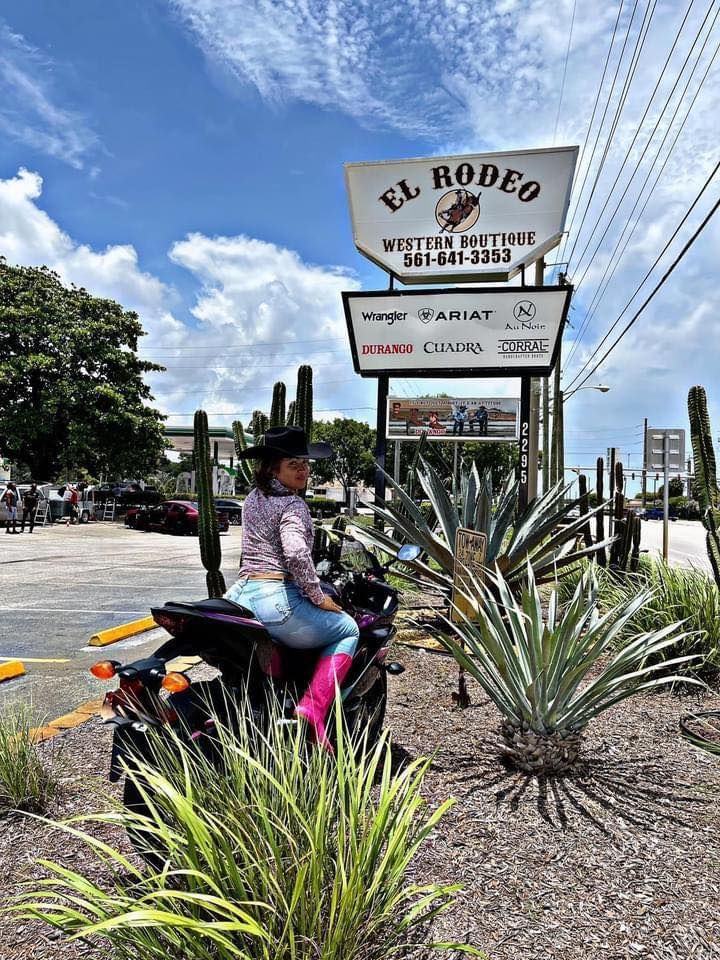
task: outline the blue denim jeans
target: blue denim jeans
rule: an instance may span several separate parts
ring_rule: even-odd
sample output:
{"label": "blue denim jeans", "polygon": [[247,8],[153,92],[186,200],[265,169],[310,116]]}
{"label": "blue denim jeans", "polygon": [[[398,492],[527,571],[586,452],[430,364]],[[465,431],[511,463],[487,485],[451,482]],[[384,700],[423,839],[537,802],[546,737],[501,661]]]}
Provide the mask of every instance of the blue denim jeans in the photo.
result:
{"label": "blue denim jeans", "polygon": [[292,581],[252,579],[242,577],[223,595],[225,599],[251,610],[253,614],[266,628],[272,638],[291,648],[302,649],[323,647],[323,655],[343,654],[354,655],[360,633],[357,624],[348,614],[322,610],[310,601]]}

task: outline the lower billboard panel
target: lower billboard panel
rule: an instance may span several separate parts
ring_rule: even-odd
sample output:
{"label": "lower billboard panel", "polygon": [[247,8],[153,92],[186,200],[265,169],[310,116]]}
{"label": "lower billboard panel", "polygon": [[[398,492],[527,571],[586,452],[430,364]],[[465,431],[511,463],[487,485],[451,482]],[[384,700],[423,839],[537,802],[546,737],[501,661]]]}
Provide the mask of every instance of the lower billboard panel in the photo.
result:
{"label": "lower billboard panel", "polygon": [[389,397],[388,402],[388,440],[419,440],[424,433],[428,440],[482,441],[491,440],[517,441],[518,437],[519,411],[519,400],[515,398],[476,398],[425,397],[421,398]]}

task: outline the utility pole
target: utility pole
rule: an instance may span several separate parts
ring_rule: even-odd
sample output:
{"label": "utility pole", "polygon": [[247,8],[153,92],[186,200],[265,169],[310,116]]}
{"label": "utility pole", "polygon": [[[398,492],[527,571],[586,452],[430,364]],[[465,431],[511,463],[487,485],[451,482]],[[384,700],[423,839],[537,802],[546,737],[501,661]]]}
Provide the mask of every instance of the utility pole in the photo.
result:
{"label": "utility pole", "polygon": [[400,469],[401,447],[401,441],[396,438],[394,445],[394,481],[399,484],[400,480]]}
{"label": "utility pole", "polygon": [[669,551],[669,448],[669,442],[670,438],[666,430],[662,436],[663,444],[662,448],[663,456],[664,487],[663,494],[663,559],[667,564]]}
{"label": "utility pole", "polygon": [[647,444],[648,422],[648,418],[644,418],[643,435],[643,458],[642,481],[642,507],[645,508],[647,500],[647,464],[648,460],[647,455]]}
{"label": "utility pole", "polygon": [[[527,494],[529,503],[537,497],[538,463],[539,435],[540,378],[532,378],[531,382],[530,405],[530,416],[529,420],[530,430],[528,456],[529,466]],[[535,285],[539,287],[544,286],[545,261],[542,257],[535,263]],[[545,456],[545,451],[543,451],[543,459]]]}

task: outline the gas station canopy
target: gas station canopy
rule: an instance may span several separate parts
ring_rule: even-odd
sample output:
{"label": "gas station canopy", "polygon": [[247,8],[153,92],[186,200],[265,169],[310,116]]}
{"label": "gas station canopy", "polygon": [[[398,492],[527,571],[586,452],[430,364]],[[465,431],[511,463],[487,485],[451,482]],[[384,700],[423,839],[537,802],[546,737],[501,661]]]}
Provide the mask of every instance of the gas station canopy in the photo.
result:
{"label": "gas station canopy", "polygon": [[[194,432],[192,426],[186,427],[165,427],[165,436],[170,448],[187,456],[192,453],[194,442]],[[214,428],[210,427],[208,431],[211,445],[217,444],[218,454],[218,460],[232,462],[235,457],[235,448],[232,430],[228,428]],[[247,445],[254,444],[254,436],[245,434]]]}

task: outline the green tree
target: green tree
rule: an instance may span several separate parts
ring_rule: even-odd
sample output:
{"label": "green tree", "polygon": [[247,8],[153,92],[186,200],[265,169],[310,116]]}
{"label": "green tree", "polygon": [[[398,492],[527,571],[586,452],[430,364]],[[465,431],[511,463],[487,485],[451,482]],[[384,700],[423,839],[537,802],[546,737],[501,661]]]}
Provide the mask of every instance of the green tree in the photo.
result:
{"label": "green tree", "polygon": [[314,481],[329,482],[335,478],[340,479],[347,497],[349,487],[356,485],[360,481],[371,484],[375,474],[375,455],[376,433],[367,423],[351,419],[338,418],[331,422],[315,422],[313,429],[313,441],[323,441],[331,444],[334,450],[334,456],[327,460],[314,462],[312,473]]}
{"label": "green tree", "polygon": [[12,267],[0,259],[0,449],[41,481],[69,475],[82,467],[94,474],[141,475],[155,467],[164,448],[162,414],[144,402],[153,399],[142,375],[165,368],[137,358],[138,338],[144,335],[138,316],[111,300],[95,297],[82,288],[63,286],[58,275],[47,268]]}
{"label": "green tree", "polygon": [[[674,478],[670,478],[669,483],[669,498],[684,496],[685,488],[682,479],[676,477]],[[664,484],[657,489],[656,498],[662,499],[664,495]]]}

